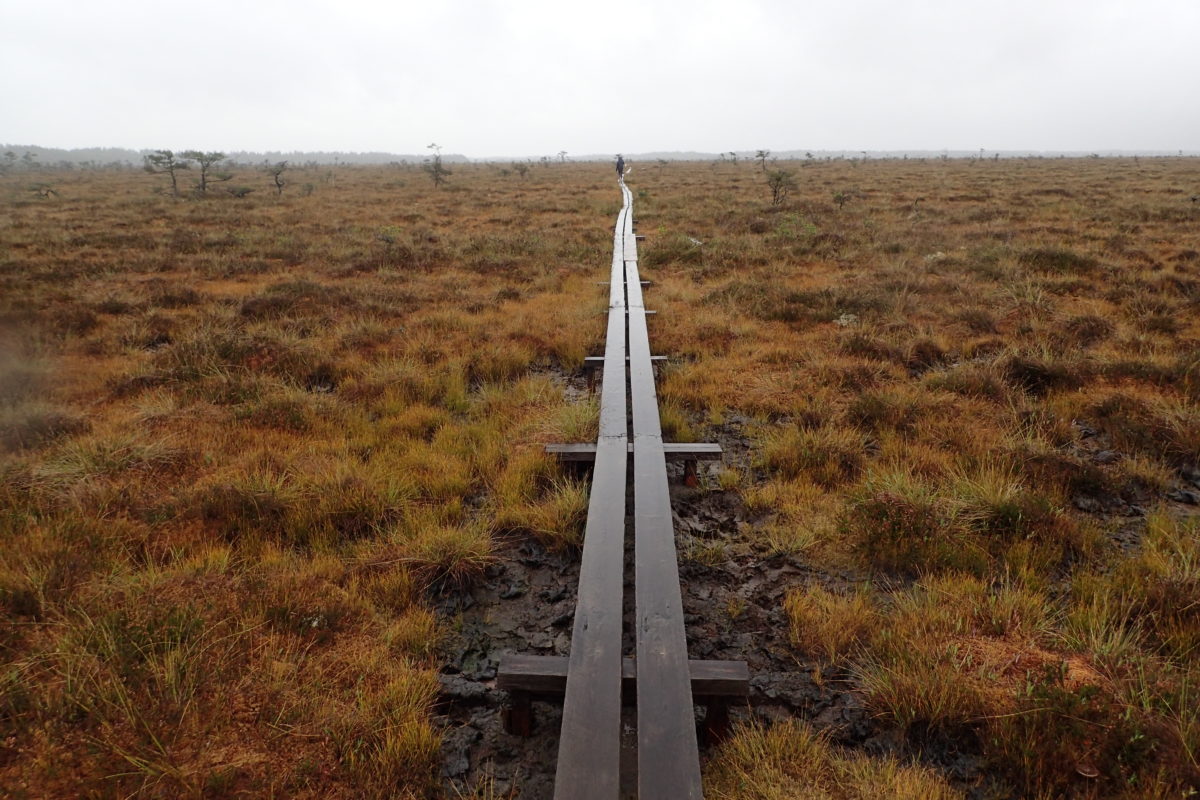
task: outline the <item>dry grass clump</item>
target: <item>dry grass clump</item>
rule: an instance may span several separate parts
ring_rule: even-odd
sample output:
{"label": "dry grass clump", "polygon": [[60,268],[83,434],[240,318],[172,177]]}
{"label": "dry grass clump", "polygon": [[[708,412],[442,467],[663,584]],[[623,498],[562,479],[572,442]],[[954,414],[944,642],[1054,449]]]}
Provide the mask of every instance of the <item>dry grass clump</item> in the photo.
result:
{"label": "dry grass clump", "polygon": [[494,543],[487,531],[477,526],[465,525],[458,526],[432,525],[421,522],[399,546],[399,559],[415,574],[432,584],[463,585],[478,577],[482,571],[493,559]]}
{"label": "dry grass clump", "polygon": [[842,525],[852,544],[872,566],[890,571],[916,573],[954,568],[982,573],[999,564],[1023,563],[1031,546],[1039,552],[1039,559],[1049,567],[1093,550],[1095,545],[1087,525],[1081,526],[1067,515],[1056,492],[1034,491],[1016,471],[985,463],[973,469],[956,469],[934,481],[897,468],[870,473],[848,503]]}
{"label": "dry grass clump", "polygon": [[[822,547],[828,549],[836,539],[838,507],[826,488],[804,479],[783,482],[778,481],[740,489],[746,509],[755,517],[758,524],[752,542],[773,554],[796,554]],[[732,482],[733,476],[725,479]]]}
{"label": "dry grass clump", "polygon": [[1117,392],[1093,401],[1088,408],[1089,417],[1111,437],[1115,445],[1124,451],[1162,458],[1177,465],[1194,465],[1200,462],[1200,414],[1194,406],[1171,399]]}
{"label": "dry grass clump", "polygon": [[707,794],[717,798],[765,800],[791,800],[799,798],[828,798],[832,800],[862,800],[881,796],[930,800],[947,800],[961,796],[932,771],[886,758],[880,759],[842,752],[825,740],[809,726],[800,722],[785,722],[770,727],[748,726],[737,729],[731,739],[723,744],[705,771]]}
{"label": "dry grass clump", "polygon": [[793,590],[784,599],[784,610],[789,620],[791,641],[803,651],[817,656],[823,661],[835,664],[854,651],[872,632],[879,621],[868,590],[860,590],[848,596],[837,595],[820,586],[815,586],[804,589]]}
{"label": "dry grass clump", "polygon": [[856,479],[862,471],[865,460],[863,438],[854,431],[830,427],[811,429],[795,426],[775,430],[763,444],[761,455],[763,464],[784,480],[803,476],[822,487],[831,488]]}
{"label": "dry grass clump", "polygon": [[517,454],[502,470],[494,486],[493,495],[496,507],[493,525],[497,532],[505,534],[532,534],[551,546],[577,546],[581,541],[583,523],[586,517],[588,501],[587,487],[582,482],[561,476],[554,460],[542,452],[531,450]]}

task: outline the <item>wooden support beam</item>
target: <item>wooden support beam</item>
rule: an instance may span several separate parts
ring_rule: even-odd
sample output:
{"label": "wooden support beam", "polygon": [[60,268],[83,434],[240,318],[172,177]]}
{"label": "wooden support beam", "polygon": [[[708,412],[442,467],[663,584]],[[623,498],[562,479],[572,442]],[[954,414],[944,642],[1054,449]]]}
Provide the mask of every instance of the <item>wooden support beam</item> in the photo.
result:
{"label": "wooden support beam", "polygon": [[532,694],[527,691],[516,690],[511,692],[508,705],[502,710],[502,718],[505,730],[508,734],[524,737],[532,736],[534,722],[532,707]]}
{"label": "wooden support beam", "polygon": [[[662,448],[667,461],[720,461],[724,453],[719,443],[663,443]],[[590,462],[596,459],[596,443],[570,443],[568,444],[550,444],[545,446],[545,452],[556,456],[563,462]],[[634,451],[634,443],[628,443],[628,452],[632,455]]]}
{"label": "wooden support beam", "polygon": [[[584,369],[594,369],[601,368],[604,363],[604,356],[590,356],[585,358],[583,365]],[[668,356],[651,356],[651,361],[656,363],[668,361]],[[625,360],[628,364],[628,355]]]}
{"label": "wooden support beam", "polygon": [[[536,696],[562,694],[565,689],[569,662],[568,657],[516,654],[503,654],[497,673],[496,687],[511,693],[525,693]],[[749,671],[745,661],[689,660],[688,665],[692,694],[698,698],[710,697],[743,698],[749,696]],[[636,695],[637,672],[635,658],[623,658],[622,663],[622,690],[627,703],[632,703]]]}

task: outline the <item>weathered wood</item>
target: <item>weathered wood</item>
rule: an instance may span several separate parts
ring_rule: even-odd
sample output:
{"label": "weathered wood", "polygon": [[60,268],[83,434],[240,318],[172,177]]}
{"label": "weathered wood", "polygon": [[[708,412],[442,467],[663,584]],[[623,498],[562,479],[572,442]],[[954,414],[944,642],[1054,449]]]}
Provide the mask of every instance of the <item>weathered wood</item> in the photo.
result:
{"label": "weathered wood", "polygon": [[[614,233],[614,254],[611,270],[609,314],[600,405],[600,422],[581,562],[572,643],[564,689],[565,693],[555,784],[556,800],[615,800],[619,792],[621,684],[621,643],[623,608],[624,534],[628,449],[624,359],[626,351],[625,298],[623,261],[616,256],[617,239]],[[625,208],[617,224],[623,224],[630,211]]]}
{"label": "weathered wood", "polygon": [[[504,719],[513,731],[532,730],[531,696],[565,693],[554,797],[558,800],[615,800],[618,796],[620,709],[622,700],[636,699],[638,724],[638,788],[640,800],[702,799],[694,704],[707,706],[703,730],[707,741],[717,739],[728,731],[728,699],[748,696],[748,669],[744,662],[688,660],[666,467],[667,459],[685,461],[687,474],[694,477],[696,461],[720,459],[721,447],[714,443],[663,443],[646,322],[649,312],[645,309],[637,263],[637,236],[633,233],[632,194],[621,179],[623,206],[616,223],[610,280],[608,331],[604,355],[584,361],[591,374],[603,368],[599,435],[596,443],[550,445],[546,449],[565,461],[595,462],[570,654],[564,657],[509,655],[502,657],[496,685],[511,692],[514,701]],[[621,658],[623,551],[627,464],[633,456],[635,607],[635,658]]]}
{"label": "weathered wood", "polygon": [[697,470],[697,458],[689,458],[684,460],[684,484],[693,488],[697,486],[699,482]]}
{"label": "weathered wood", "polygon": [[[511,692],[524,692],[539,696],[562,694],[565,688],[569,667],[567,657],[518,654],[504,654],[497,673],[496,688]],[[698,697],[744,698],[749,695],[749,674],[746,662],[723,660],[688,660],[688,670],[692,694]],[[628,702],[632,702],[636,694],[637,676],[636,659],[624,658],[621,665],[623,692]]]}
{"label": "weathered wood", "polygon": [[[672,462],[685,461],[719,461],[724,453],[719,443],[663,443],[662,447],[665,459]],[[595,460],[597,445],[589,443],[545,444],[544,452],[555,456],[563,462],[591,462]],[[630,442],[627,446],[627,452],[632,454],[635,446]]]}
{"label": "weathered wood", "polygon": [[[605,360],[603,356],[589,356],[584,358],[583,368],[586,370],[596,369],[602,367]],[[668,356],[651,356],[651,361],[655,363],[660,363],[668,361]],[[628,356],[625,361],[628,362]]]}
{"label": "weathered wood", "polygon": [[665,466],[665,456],[650,353],[645,311],[637,265],[636,241],[628,234],[624,241],[628,325],[629,376],[634,452],[635,637],[637,658],[638,777],[639,797],[645,800],[664,798],[696,800],[702,797],[697,739],[672,518]]}
{"label": "weathered wood", "polygon": [[517,689],[510,693],[509,703],[502,711],[504,728],[508,734],[524,737],[532,736],[533,726],[533,718],[531,698],[531,692]]}
{"label": "weathered wood", "polygon": [[[726,697],[714,697],[707,703],[702,731],[705,743],[709,745],[718,744],[727,738],[731,729],[731,722],[729,714],[729,704]],[[695,695],[694,683],[692,691]]]}

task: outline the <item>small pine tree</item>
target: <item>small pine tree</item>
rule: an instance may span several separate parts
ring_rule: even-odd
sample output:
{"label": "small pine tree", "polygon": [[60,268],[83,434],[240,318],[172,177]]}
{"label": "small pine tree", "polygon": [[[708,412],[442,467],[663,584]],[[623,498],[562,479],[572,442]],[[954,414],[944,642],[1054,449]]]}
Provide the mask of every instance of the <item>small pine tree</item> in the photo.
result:
{"label": "small pine tree", "polygon": [[284,187],[287,183],[282,177],[283,172],[288,168],[288,160],[278,162],[265,164],[264,170],[272,177],[276,190],[277,196],[281,195]]}
{"label": "small pine tree", "polygon": [[181,156],[177,157],[172,150],[157,150],[144,156],[144,167],[145,171],[152,174],[168,174],[171,180],[172,194],[175,198],[179,196],[179,192],[177,180],[177,171],[189,169],[190,165],[187,159]]}
{"label": "small pine tree", "polygon": [[445,181],[448,176],[452,174],[450,169],[443,164],[441,153],[441,146],[435,143],[431,143],[427,148],[434,152],[433,158],[424,160],[422,168],[430,177],[434,184],[435,188],[440,187]]}
{"label": "small pine tree", "polygon": [[199,165],[200,177],[197,186],[200,194],[206,194],[209,182],[229,181],[234,177],[232,173],[222,172],[212,172],[213,168],[220,165],[227,157],[224,153],[214,151],[210,152],[204,152],[196,150],[189,150],[180,154],[182,158],[194,161]]}
{"label": "small pine tree", "polygon": [[767,182],[772,194],[772,205],[778,205],[784,202],[789,193],[796,185],[793,174],[790,171],[781,169],[772,171],[767,173]]}

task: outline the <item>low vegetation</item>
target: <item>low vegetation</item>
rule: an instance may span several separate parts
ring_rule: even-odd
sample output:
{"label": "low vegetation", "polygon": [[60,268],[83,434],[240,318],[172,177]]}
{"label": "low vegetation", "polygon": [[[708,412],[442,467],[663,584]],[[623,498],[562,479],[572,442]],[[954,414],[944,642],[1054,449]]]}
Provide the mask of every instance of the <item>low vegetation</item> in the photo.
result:
{"label": "low vegetation", "polygon": [[[55,193],[31,192],[27,173],[3,177],[0,222],[0,784],[16,797],[435,796],[441,791],[436,670],[450,621],[431,612],[438,598],[478,579],[512,542],[532,537],[554,549],[578,545],[587,487],[542,455],[541,443],[594,437],[596,405],[566,390],[604,336],[600,279],[619,202],[608,165],[559,164],[520,169],[464,164],[436,188],[419,166],[290,168],[284,193],[261,171],[254,193],[171,197],[166,177],[120,170],[45,175]],[[891,755],[841,748],[803,721],[744,727],[705,764],[713,797],[959,797],[972,788],[943,768],[938,752],[963,752],[982,766],[969,780],[998,797],[1175,797],[1200,788],[1200,729],[1196,709],[1200,539],[1193,504],[1200,495],[1200,242],[1193,203],[1200,167],[1190,159],[795,163],[777,192],[759,163],[669,164],[633,183],[658,316],[651,322],[655,351],[676,357],[661,381],[665,431],[678,440],[747,438],[750,450],[709,486],[739,498],[746,518],[737,535],[761,559],[787,558],[838,579],[796,585],[779,601],[801,668],[850,687],[888,736]]]}
{"label": "low vegetation", "polygon": [[[163,178],[129,171],[57,175],[58,199],[35,203],[6,183],[0,274],[0,608],[0,793],[16,797],[427,796],[439,787],[440,735],[432,720],[443,625],[428,608],[430,599],[475,581],[505,542],[531,536],[560,549],[578,542],[587,489],[541,453],[541,443],[590,435],[596,408],[567,401],[561,374],[575,370],[603,330],[589,303],[612,195],[597,173],[558,170],[516,185],[483,168],[432,195],[419,170],[392,169],[290,172],[317,185],[316,191],[179,199],[157,191]],[[491,199],[489,186],[505,189],[504,203]]]}

